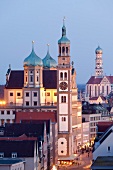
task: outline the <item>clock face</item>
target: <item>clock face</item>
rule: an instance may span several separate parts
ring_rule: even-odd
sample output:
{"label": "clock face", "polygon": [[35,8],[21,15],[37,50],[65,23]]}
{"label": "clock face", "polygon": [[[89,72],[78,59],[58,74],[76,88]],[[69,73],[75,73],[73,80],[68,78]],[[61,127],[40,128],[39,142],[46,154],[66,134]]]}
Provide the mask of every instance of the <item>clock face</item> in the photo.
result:
{"label": "clock face", "polygon": [[66,90],[68,85],[67,84],[66,82],[61,82],[60,85],[60,89],[62,90]]}

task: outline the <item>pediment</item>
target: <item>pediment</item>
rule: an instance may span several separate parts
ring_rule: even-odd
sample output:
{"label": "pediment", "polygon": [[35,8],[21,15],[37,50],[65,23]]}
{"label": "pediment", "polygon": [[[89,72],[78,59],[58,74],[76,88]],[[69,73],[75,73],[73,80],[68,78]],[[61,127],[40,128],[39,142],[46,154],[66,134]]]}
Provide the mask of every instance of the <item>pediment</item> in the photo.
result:
{"label": "pediment", "polygon": [[107,78],[106,76],[104,77],[103,78],[100,84],[110,84],[110,82]]}

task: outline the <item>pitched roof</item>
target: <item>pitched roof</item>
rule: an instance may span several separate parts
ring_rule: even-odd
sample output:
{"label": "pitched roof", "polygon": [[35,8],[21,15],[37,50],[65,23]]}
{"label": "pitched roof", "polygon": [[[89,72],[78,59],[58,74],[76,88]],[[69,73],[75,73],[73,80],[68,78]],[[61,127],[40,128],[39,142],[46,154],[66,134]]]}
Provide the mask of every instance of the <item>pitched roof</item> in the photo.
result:
{"label": "pitched roof", "polygon": [[10,165],[22,162],[24,162],[24,161],[20,159],[16,159],[15,157],[15,159],[9,158],[4,158],[0,159],[0,165]]}
{"label": "pitched roof", "polygon": [[[100,97],[99,96],[97,97],[92,97],[88,100],[96,100]],[[107,99],[103,96],[100,96],[103,101],[105,101]]]}
{"label": "pitched roof", "polygon": [[98,132],[105,132],[112,124],[113,126],[113,122],[98,122],[97,126],[98,128]]}
{"label": "pitched roof", "polygon": [[51,122],[57,122],[57,113],[53,112],[16,112],[16,115],[15,120],[16,118],[15,122],[18,123],[19,123],[23,120],[30,120],[34,121],[39,120],[51,120]]}
{"label": "pitched roof", "polygon": [[91,76],[87,83],[88,84],[100,84],[100,82],[101,82],[103,78],[98,78],[94,76]]}
{"label": "pitched roof", "polygon": [[[23,88],[24,82],[24,71],[22,70],[17,70],[19,71],[15,70],[11,70],[11,71],[10,75],[9,80],[6,85],[5,88],[10,89],[19,89]],[[47,89],[56,89],[57,87],[57,70],[43,70],[43,86]]]}
{"label": "pitched roof", "polygon": [[97,158],[94,162],[91,167],[91,169],[111,169],[112,168],[113,170],[113,156],[101,156],[97,157]]}
{"label": "pitched roof", "polygon": [[43,137],[44,133],[44,123],[42,124],[35,124],[27,123],[25,124],[21,123],[17,123],[9,124],[11,123],[7,124],[6,122],[5,127],[5,129],[4,136],[11,137],[13,136],[18,137],[24,134],[28,137],[36,137],[40,138],[38,137]]}
{"label": "pitched roof", "polygon": [[[102,80],[104,77],[102,78],[97,77],[93,76],[92,75],[86,84],[100,84]],[[104,76],[111,82],[109,83],[113,84],[113,76]]]}
{"label": "pitched roof", "polygon": [[6,84],[5,88],[12,89],[21,89],[23,87],[24,81],[24,71],[18,70],[19,71],[15,70],[14,70],[12,71],[11,71],[8,83]]}
{"label": "pitched roof", "polygon": [[43,86],[47,89],[57,89],[57,70],[43,70]]}

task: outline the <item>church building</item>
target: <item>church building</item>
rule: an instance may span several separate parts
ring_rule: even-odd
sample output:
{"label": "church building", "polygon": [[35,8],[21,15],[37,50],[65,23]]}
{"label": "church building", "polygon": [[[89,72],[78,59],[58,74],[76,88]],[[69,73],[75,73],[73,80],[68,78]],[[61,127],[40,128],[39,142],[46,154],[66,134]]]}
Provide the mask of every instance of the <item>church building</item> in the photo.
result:
{"label": "church building", "polygon": [[113,83],[113,76],[110,75],[110,76],[105,75],[103,71],[103,62],[102,58],[103,50],[98,46],[95,51],[96,56],[95,63],[95,75],[93,76],[91,76],[86,85],[86,95],[90,97],[90,98],[94,97],[103,96],[105,97],[111,92]]}

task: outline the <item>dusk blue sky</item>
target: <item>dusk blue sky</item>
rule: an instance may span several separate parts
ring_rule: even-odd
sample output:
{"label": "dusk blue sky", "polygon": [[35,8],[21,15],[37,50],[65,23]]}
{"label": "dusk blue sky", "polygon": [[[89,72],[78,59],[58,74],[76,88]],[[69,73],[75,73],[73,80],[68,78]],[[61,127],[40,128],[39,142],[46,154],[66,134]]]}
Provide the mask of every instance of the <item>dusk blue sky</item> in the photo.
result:
{"label": "dusk blue sky", "polygon": [[90,76],[94,74],[95,62],[95,50],[99,44],[103,51],[103,61],[104,73],[108,75],[113,74],[113,0],[9,0],[0,0],[0,63],[0,84],[5,84],[5,75],[10,63],[12,70],[23,70],[23,62],[26,57],[30,54],[32,47],[32,40],[36,41],[35,42],[35,51],[37,55],[43,59],[47,52],[47,43],[51,44],[50,45],[50,53],[53,58],[57,61],[58,51],[58,40],[61,36],[61,32],[63,21],[63,17],[66,17],[65,25],[66,25],[68,39],[70,39],[71,43],[71,58],[74,62],[74,64],[77,74],[77,83],[86,83]]}

